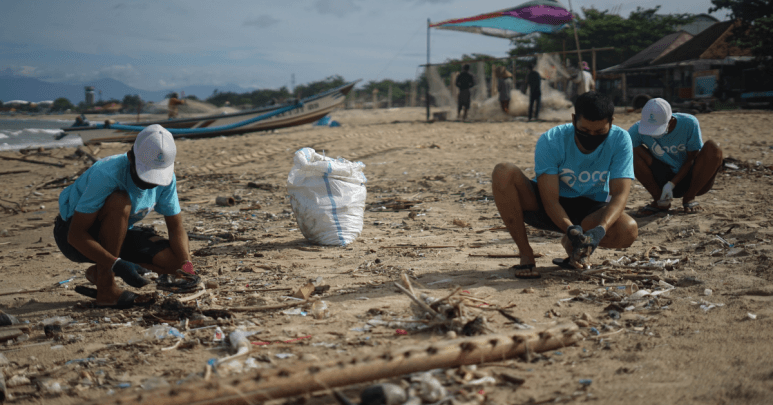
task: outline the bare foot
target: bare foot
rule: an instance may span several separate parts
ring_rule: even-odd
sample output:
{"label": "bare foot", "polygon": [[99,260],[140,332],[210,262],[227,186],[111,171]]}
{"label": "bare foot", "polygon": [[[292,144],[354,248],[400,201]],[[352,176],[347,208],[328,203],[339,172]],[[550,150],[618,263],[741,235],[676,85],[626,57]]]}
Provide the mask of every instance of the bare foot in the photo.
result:
{"label": "bare foot", "polygon": [[86,270],[85,274],[85,278],[91,283],[96,285],[97,283],[97,267],[96,265],[92,265]]}

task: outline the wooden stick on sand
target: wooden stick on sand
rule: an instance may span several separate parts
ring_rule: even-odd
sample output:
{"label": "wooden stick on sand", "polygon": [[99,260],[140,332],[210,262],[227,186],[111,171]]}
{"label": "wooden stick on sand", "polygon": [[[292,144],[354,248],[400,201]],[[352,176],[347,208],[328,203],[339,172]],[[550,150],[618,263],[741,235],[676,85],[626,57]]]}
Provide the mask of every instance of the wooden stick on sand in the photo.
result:
{"label": "wooden stick on sand", "polygon": [[580,339],[579,328],[573,323],[563,323],[541,330],[519,330],[504,334],[485,335],[476,337],[442,341],[418,347],[400,349],[374,356],[344,358],[328,363],[306,364],[269,370],[262,370],[227,379],[211,380],[206,383],[197,382],[173,387],[94,400],[93,404],[186,405],[194,403],[198,405],[219,405],[256,402],[307,394],[312,392],[361,383],[439,368],[446,368],[504,360],[535,352],[540,353],[571,345]]}

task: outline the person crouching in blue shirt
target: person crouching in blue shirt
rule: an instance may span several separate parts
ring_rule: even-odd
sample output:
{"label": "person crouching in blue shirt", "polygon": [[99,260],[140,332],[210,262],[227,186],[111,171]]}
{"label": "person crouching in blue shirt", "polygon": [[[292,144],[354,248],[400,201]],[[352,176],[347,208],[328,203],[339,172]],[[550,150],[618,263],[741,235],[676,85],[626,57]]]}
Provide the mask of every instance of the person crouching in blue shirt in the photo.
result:
{"label": "person crouching in blue shirt", "polygon": [[723,153],[717,142],[710,140],[703,142],[699,123],[696,117],[688,114],[672,113],[670,104],[664,99],[656,98],[648,101],[642,110],[642,119],[630,128],[629,132],[634,150],[634,166],[636,178],[652,196],[653,202],[645,206],[638,212],[638,216],[646,216],[668,211],[673,198],[682,198],[683,209],[685,213],[694,213],[704,210],[694,198],[710,191],[723,162]]}
{"label": "person crouching in blue shirt", "polygon": [[[630,138],[625,130],[613,125],[614,106],[608,97],[591,90],[576,99],[573,123],[555,127],[542,134],[537,143],[535,153],[535,179],[529,179],[520,168],[511,163],[499,163],[492,173],[493,193],[497,208],[520,253],[520,264],[513,267],[517,278],[538,278],[534,253],[528,241],[525,224],[540,228],[564,233],[562,243],[571,259],[577,251],[593,252],[599,246],[610,248],[625,248],[631,246],[638,236],[638,226],[634,219],[623,212],[634,176],[632,149]],[[567,268],[578,268],[584,263],[568,259],[554,259],[554,264]]]}
{"label": "person crouching in blue shirt", "polygon": [[[64,256],[77,263],[94,263],[86,272],[86,279],[97,286],[94,298],[98,306],[123,308],[152,303],[153,299],[147,295],[141,296],[118,287],[114,275],[120,276],[131,287],[140,288],[151,282],[142,275],[152,271],[163,274],[174,274],[179,268],[193,275],[187,234],[184,229],[176,187],[174,168],[176,149],[171,133],[159,125],[150,125],[139,133],[132,148],[125,154],[111,156],[97,161],[72,184],[63,190],[59,198],[59,215],[55,221],[54,238]],[[164,216],[169,236],[168,241],[150,230],[136,229],[132,226],[154,210]],[[79,286],[81,292],[94,289]]]}

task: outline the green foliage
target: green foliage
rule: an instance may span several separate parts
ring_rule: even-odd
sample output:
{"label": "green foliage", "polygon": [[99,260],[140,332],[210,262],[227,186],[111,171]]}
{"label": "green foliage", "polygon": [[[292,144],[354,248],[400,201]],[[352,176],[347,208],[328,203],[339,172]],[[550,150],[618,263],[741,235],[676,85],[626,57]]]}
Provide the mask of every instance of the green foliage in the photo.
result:
{"label": "green foliage", "polygon": [[246,93],[222,92],[214,91],[212,96],[208,97],[205,101],[220,107],[227,103],[233,106],[244,105],[259,107],[274,104],[280,104],[294,98],[298,95],[302,98],[311,96],[340,86],[346,83],[345,79],[341,76],[335,75],[320,81],[312,82],[308,84],[296,86],[295,94],[291,94],[285,86],[277,90],[271,89],[261,89]]}
{"label": "green foliage", "polygon": [[139,95],[125,95],[121,103],[124,108],[135,109],[139,106],[141,106],[143,102]]}
{"label": "green foliage", "polygon": [[750,49],[759,61],[771,68],[773,62],[768,58],[773,55],[773,3],[769,0],[712,0],[713,7],[708,11],[713,12],[725,9],[729,9],[731,18],[740,21],[740,27],[733,30],[732,42],[738,47]]}
{"label": "green foliage", "polygon": [[[695,16],[688,14],[657,15],[660,6],[647,9],[639,7],[626,19],[607,10],[602,11],[595,8],[583,8],[584,18],[577,20],[577,30],[581,49],[615,47],[613,51],[597,52],[597,69],[603,69],[621,63],[641,51],[666,35],[673,32],[677,27],[691,22]],[[562,51],[565,43],[566,51],[577,50],[572,24],[555,34],[528,36],[514,40],[510,55],[519,56],[536,53],[557,52]],[[568,53],[567,58],[577,67],[577,53]],[[583,53],[583,61],[591,62],[591,53]]]}
{"label": "green foliage", "polygon": [[226,103],[233,106],[242,105],[250,105],[254,107],[264,106],[270,104],[272,100],[276,103],[282,103],[291,97],[289,92],[284,86],[278,90],[267,89],[257,90],[247,93],[221,92],[211,95],[206,101],[219,107],[226,105]]}
{"label": "green foliage", "polygon": [[200,99],[194,95],[189,95],[185,97],[185,99],[190,100],[198,101]]}
{"label": "green foliage", "polygon": [[55,99],[52,105],[51,109],[54,111],[64,111],[69,109],[71,110],[75,108],[73,104],[66,98],[62,97]]}
{"label": "green foliage", "polygon": [[379,99],[383,100],[389,95],[389,87],[392,86],[392,101],[393,105],[404,105],[407,95],[410,95],[411,81],[407,80],[399,82],[396,82],[390,79],[386,79],[378,82],[370,81],[367,83],[360,89],[363,93],[365,98],[369,100],[374,89],[378,89],[378,95]]}
{"label": "green foliage", "polygon": [[339,75],[334,75],[320,81],[314,82],[304,85],[298,85],[295,89],[295,95],[301,98],[308,97],[340,86],[345,84],[347,82]]}

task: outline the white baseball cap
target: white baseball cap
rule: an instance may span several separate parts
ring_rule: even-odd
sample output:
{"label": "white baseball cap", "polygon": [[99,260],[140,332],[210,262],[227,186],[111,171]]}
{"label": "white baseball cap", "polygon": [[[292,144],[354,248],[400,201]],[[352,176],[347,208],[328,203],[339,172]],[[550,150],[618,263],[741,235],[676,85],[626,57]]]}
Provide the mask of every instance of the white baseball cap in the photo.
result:
{"label": "white baseball cap", "polygon": [[669,122],[672,117],[672,110],[670,104],[665,100],[661,98],[655,98],[649,100],[643,108],[642,111],[642,117],[639,126],[639,133],[645,135],[656,137],[660,137],[666,134]]}
{"label": "white baseball cap", "polygon": [[170,184],[174,176],[174,163],[176,155],[176,148],[172,134],[160,125],[154,124],[144,128],[137,136],[133,148],[136,164],[137,173],[140,179],[146,182],[162,186],[166,186]]}

